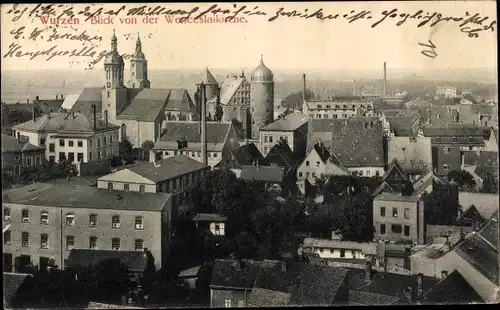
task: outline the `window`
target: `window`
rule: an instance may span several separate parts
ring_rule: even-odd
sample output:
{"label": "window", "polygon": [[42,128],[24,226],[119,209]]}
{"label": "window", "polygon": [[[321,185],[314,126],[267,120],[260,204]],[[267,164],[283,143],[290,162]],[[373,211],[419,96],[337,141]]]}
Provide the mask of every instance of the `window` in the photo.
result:
{"label": "window", "polygon": [[124,191],[129,191],[129,184],[124,184]]}
{"label": "window", "polygon": [[319,252],[322,253],[323,253],[323,248],[319,248]]}
{"label": "window", "polygon": [[36,156],[35,159],[35,164],[36,166],[40,166],[40,164],[41,160],[39,156]]}
{"label": "window", "polygon": [[59,161],[64,161],[66,158],[65,152],[60,152],[59,155]]}
{"label": "window", "polygon": [[455,137],[453,137],[452,140],[454,143],[457,142],[457,138]]}
{"label": "window", "polygon": [[242,299],[237,299],[237,307],[245,307],[244,302],[244,300]]}
{"label": "window", "polygon": [[4,220],[9,221],[11,220],[11,214],[10,210],[11,212],[10,208],[5,208],[3,214],[4,212]]}
{"label": "window", "polygon": [[111,134],[109,137],[109,143],[112,144],[113,140],[113,138]]}
{"label": "window", "polygon": [[404,211],[404,217],[405,219],[409,219],[410,217],[410,210],[409,208],[405,208]]}
{"label": "window", "polygon": [[333,254],[334,253],[334,249],[330,249],[330,254]]}
{"label": "window", "polygon": [[72,147],[74,146],[74,141],[73,140],[69,140],[68,143],[69,146]]}
{"label": "window", "polygon": [[32,166],[32,157],[27,157],[26,160],[26,165],[29,166],[27,167]]}
{"label": "window", "polygon": [[71,214],[66,214],[66,226],[75,226],[75,223],[74,214],[69,213]]}
{"label": "window", "polygon": [[402,226],[398,224],[392,224],[391,227],[391,231],[394,233],[401,233],[402,231]]}
{"label": "window", "polygon": [[318,160],[316,163],[316,167],[319,167],[320,166],[320,162]]}
{"label": "window", "polygon": [[340,249],[340,257],[344,258],[345,256],[345,249]]}
{"label": "window", "polygon": [[445,164],[444,163],[443,168],[444,170],[448,170],[449,169],[449,165]]}
{"label": "window", "polygon": [[135,218],[135,229],[141,230],[144,229],[143,222],[143,217],[139,216]]}
{"label": "window", "polygon": [[140,192],[145,192],[145,186],[144,185],[140,185],[139,189],[140,187]]}
{"label": "window", "polygon": [[93,250],[97,249],[97,237],[93,236],[91,237],[89,237],[89,249]]}
{"label": "window", "polygon": [[79,147],[83,147],[83,141],[82,140],[78,140],[77,142],[77,146]]}
{"label": "window", "polygon": [[309,178],[310,174],[310,172],[306,172],[306,178]]}
{"label": "window", "polygon": [[48,242],[48,235],[46,234],[41,234],[41,240],[40,247],[44,249],[47,249],[49,247]]}
{"label": "window", "polygon": [[231,299],[227,298],[223,298],[223,304],[225,308],[230,308],[231,306]]}
{"label": "window", "polygon": [[175,149],[174,151],[174,156],[178,155],[177,154],[177,151]]}
{"label": "window", "polygon": [[216,234],[220,234],[220,224],[215,224],[215,230]]}
{"label": "window", "polygon": [[100,145],[100,138],[97,138],[97,146],[99,149]]}
{"label": "window", "polygon": [[107,139],[105,135],[103,138],[103,144],[106,145],[107,141]]}
{"label": "window", "polygon": [[29,245],[29,233],[27,232],[22,232],[22,246],[24,247],[28,247]]}
{"label": "window", "polygon": [[47,211],[42,211],[40,216],[40,220],[41,224],[48,224],[49,216]]}
{"label": "window", "polygon": [[380,227],[380,233],[381,235],[385,235],[386,233],[386,228],[385,224],[381,224]]}
{"label": "window", "polygon": [[74,236],[66,236],[66,250],[70,251],[71,250],[74,248],[74,243],[75,241]]}
{"label": "window", "polygon": [[143,249],[143,240],[141,239],[136,239],[135,242],[135,250],[138,251],[142,251]]}
{"label": "window", "polygon": [[68,152],[68,161],[70,162],[74,162],[75,156],[74,157],[74,152]]}
{"label": "window", "polygon": [[112,217],[112,228],[120,228],[120,217],[117,215],[116,215]]}
{"label": "window", "polygon": [[380,210],[380,215],[381,217],[385,217],[386,210],[385,207],[381,207]]}
{"label": "window", "polygon": [[406,225],[404,227],[404,236],[410,236],[410,227]]}
{"label": "window", "polygon": [[112,250],[120,250],[120,239],[118,238],[112,238]]}
{"label": "window", "polygon": [[107,186],[109,190],[110,189],[113,189],[113,183],[109,182]]}
{"label": "window", "polygon": [[83,153],[77,153],[77,162],[82,162],[83,160]]}
{"label": "window", "polygon": [[55,156],[49,156],[49,162],[54,163],[55,161]]}
{"label": "window", "polygon": [[303,173],[301,172],[299,172],[299,177],[302,177],[303,175]]}
{"label": "window", "polygon": [[12,231],[8,230],[3,233],[4,246],[5,245],[10,245],[11,243],[11,232]]}
{"label": "window", "polygon": [[309,166],[310,165],[309,161],[306,161],[306,166]]}
{"label": "window", "polygon": [[97,214],[90,214],[89,219],[89,227],[97,227]]}
{"label": "window", "polygon": [[45,146],[46,140],[47,139],[41,138],[40,140],[40,144],[41,146]]}
{"label": "window", "polygon": [[22,222],[27,222],[31,221],[29,219],[29,211],[27,210],[22,210]]}
{"label": "window", "polygon": [[396,218],[398,217],[398,209],[397,208],[393,208],[392,211],[392,216]]}
{"label": "window", "polygon": [[315,178],[316,177],[316,173],[314,172],[312,172],[312,178]]}
{"label": "window", "polygon": [[92,140],[88,140],[88,146],[91,147],[92,147]]}
{"label": "window", "polygon": [[60,139],[59,141],[59,145],[62,147],[66,146],[65,145],[65,143],[64,139]]}

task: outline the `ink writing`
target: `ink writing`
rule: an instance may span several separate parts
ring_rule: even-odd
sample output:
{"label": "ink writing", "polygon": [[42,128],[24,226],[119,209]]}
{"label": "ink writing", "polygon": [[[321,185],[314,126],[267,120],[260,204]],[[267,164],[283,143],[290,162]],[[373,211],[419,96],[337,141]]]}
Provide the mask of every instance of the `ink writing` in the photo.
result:
{"label": "ink writing", "polygon": [[421,46],[429,48],[420,52],[425,56],[430,58],[434,58],[438,55],[435,50],[437,48],[431,40],[428,40],[429,44],[419,43],[417,43]]}

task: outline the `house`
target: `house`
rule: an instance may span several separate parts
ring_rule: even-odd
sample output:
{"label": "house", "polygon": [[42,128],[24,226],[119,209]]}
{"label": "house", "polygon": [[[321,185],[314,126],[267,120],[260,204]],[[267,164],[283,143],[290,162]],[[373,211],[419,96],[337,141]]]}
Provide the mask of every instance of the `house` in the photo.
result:
{"label": "house", "polygon": [[3,302],[5,309],[21,308],[38,305],[35,300],[26,300],[31,298],[29,293],[35,289],[36,285],[34,277],[30,274],[16,273],[7,272],[3,271]]}
{"label": "house", "polygon": [[264,158],[254,143],[249,143],[247,144],[241,145],[238,149],[234,150],[230,149],[222,158],[220,162],[213,167],[217,169],[221,168],[225,168],[229,169],[234,172],[237,177],[241,177],[241,172],[242,166],[247,165],[251,165],[256,162],[258,162],[262,165],[267,165]]}
{"label": "house", "polygon": [[59,184],[37,183],[8,190],[2,193],[4,227],[10,223],[10,229],[4,232],[3,241],[4,263],[10,266],[6,271],[12,271],[13,265],[16,271],[21,271],[32,262],[37,265],[46,265],[51,257],[58,266],[65,266],[71,250],[78,249],[125,251],[142,251],[149,248],[157,269],[165,264],[168,256],[171,236],[171,195],[166,193],[152,193],[125,191],[115,191],[84,185],[57,183]]}
{"label": "house", "polygon": [[416,243],[424,244],[424,207],[423,202],[420,198],[413,196],[405,196],[389,193],[382,193],[375,197],[373,204],[373,223],[375,228],[374,239],[379,240],[399,241],[406,240]]}
{"label": "house", "polygon": [[432,170],[432,155],[431,138],[418,134],[414,136],[389,136],[387,144],[388,146],[388,154],[387,156],[389,163],[396,159],[403,172],[409,176],[412,181]]}
{"label": "house", "polygon": [[58,162],[65,159],[75,163],[81,175],[85,175],[91,173],[97,174],[99,172],[105,173],[109,171],[110,159],[119,155],[119,127],[108,122],[98,119],[95,113],[88,115],[81,113],[72,112],[70,113],[50,113],[40,117],[12,127],[15,135],[19,140],[23,139],[28,142],[36,146],[45,148],[45,160],[52,162]]}
{"label": "house", "polygon": [[286,141],[277,141],[264,158],[266,164],[272,166],[276,166],[281,167],[285,169],[285,174],[290,175],[293,171],[294,173],[297,166],[297,162],[293,152],[290,147]]}
{"label": "house", "polygon": [[67,266],[71,268],[79,266],[84,267],[96,265],[108,259],[119,260],[121,264],[126,265],[132,277],[136,278],[143,274],[148,265],[148,249],[144,249],[144,251],[116,251],[110,250],[88,249],[72,249],[67,260]]}
{"label": "house", "polygon": [[225,236],[225,222],[227,221],[227,217],[222,216],[217,214],[212,214],[198,213],[193,219],[194,222],[196,222],[196,227],[204,229],[210,231],[211,234],[215,236]]}
{"label": "house", "polygon": [[285,179],[285,168],[276,166],[260,166],[258,162],[256,165],[248,166],[243,166],[241,172],[241,179],[254,182],[261,182],[265,184],[265,188],[276,192],[280,192],[286,188]]}
{"label": "house", "polygon": [[393,159],[387,170],[382,177],[382,182],[376,190],[371,195],[376,196],[383,192],[387,192],[397,194],[402,194],[407,188],[410,181],[410,178],[403,170],[397,159]]}
{"label": "house", "polygon": [[313,265],[302,262],[236,260],[223,260],[217,259],[214,264],[210,288],[211,307],[255,307],[278,306],[330,306],[336,304],[346,304],[348,301],[347,270],[323,265]]}
{"label": "house", "polygon": [[307,100],[303,102],[303,106],[302,108],[303,114],[307,115],[312,118],[319,119],[344,119],[359,115],[366,116],[371,116],[373,112],[373,104],[370,99],[364,96],[337,96],[335,97],[331,97],[327,100]]}
{"label": "house", "polygon": [[377,243],[372,242],[362,243],[347,241],[323,239],[309,238],[305,238],[299,250],[302,257],[305,257],[317,255],[321,259],[329,261],[344,262],[364,265],[367,260],[378,266],[377,257]]}
{"label": "house", "polygon": [[198,283],[200,279],[202,271],[201,265],[199,265],[181,271],[178,276],[178,278],[181,282],[183,286],[189,288],[187,289],[193,290],[197,288],[198,287]]}
{"label": "house", "polygon": [[280,141],[286,141],[298,161],[302,160],[305,155],[307,142],[308,116],[300,113],[292,113],[283,118],[276,121],[260,129],[260,150],[263,155],[266,156],[275,144]]}
{"label": "house", "polygon": [[413,191],[412,196],[421,197],[425,192],[425,194],[429,194],[433,192],[436,187],[436,185],[443,185],[444,181],[437,176],[435,175],[433,171],[429,171],[424,175],[416,180],[412,181]]}
{"label": "house", "polygon": [[446,98],[451,98],[456,97],[457,93],[456,95],[457,91],[456,88],[452,86],[441,86],[436,88],[436,95],[438,96],[442,96]]}
{"label": "house", "polygon": [[[202,163],[201,148],[201,126],[199,122],[166,122],[163,127],[161,136],[157,139],[151,152],[150,159],[153,161],[163,158],[167,158],[179,155],[186,155]],[[238,149],[239,145],[236,132],[232,123],[216,122],[207,122],[207,155],[208,165],[212,167],[218,164],[229,151]]]}
{"label": "house", "polygon": [[329,150],[335,164],[342,166],[352,173],[362,176],[380,176],[384,174],[385,160],[383,130],[382,121],[376,117],[352,117],[348,119],[318,120],[313,120],[310,126],[311,134],[309,134],[308,145],[310,147],[321,140]]}
{"label": "house", "polygon": [[419,119],[416,115],[404,116],[393,116],[385,115],[386,122],[389,122],[391,135],[395,137],[416,137],[419,127]]}
{"label": "house", "polygon": [[476,210],[480,213],[483,218],[488,219],[492,216],[495,210],[498,210],[499,205],[498,198],[498,194],[477,193],[467,192],[459,192],[458,197],[462,210],[464,213],[470,206],[474,206]]}
{"label": "house", "polygon": [[6,173],[8,175],[17,175],[21,174],[24,168],[37,167],[41,166],[45,160],[45,149],[42,147],[36,146],[28,142],[23,142],[19,141],[14,137],[3,134],[1,136],[2,168],[2,173]]}
{"label": "house", "polygon": [[180,155],[171,157],[152,163],[144,163],[125,168],[101,177],[97,181],[97,188],[104,189],[122,191],[153,193],[168,193],[172,195],[172,211],[173,219],[176,221],[178,217],[190,217],[194,207],[192,203],[192,191],[210,170],[210,167],[206,166],[192,158],[185,155]]}

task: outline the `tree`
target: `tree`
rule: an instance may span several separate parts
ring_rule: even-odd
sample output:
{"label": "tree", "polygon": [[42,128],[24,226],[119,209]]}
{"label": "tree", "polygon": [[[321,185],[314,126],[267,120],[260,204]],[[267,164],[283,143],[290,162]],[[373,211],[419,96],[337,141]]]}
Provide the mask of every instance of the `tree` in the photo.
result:
{"label": "tree", "polygon": [[141,156],[143,160],[149,161],[149,152],[154,146],[154,142],[150,140],[146,140],[148,141],[143,142],[141,146]]}
{"label": "tree", "polygon": [[128,293],[132,287],[132,283],[130,279],[130,274],[127,266],[121,263],[119,259],[106,259],[94,265],[85,267],[80,267],[76,269],[81,278],[81,283],[86,287],[88,296],[97,301],[99,301],[115,303],[120,301],[122,297]]}
{"label": "tree", "polygon": [[426,224],[431,225],[453,225],[459,214],[460,206],[458,200],[458,186],[451,184],[435,184],[433,190],[430,194],[424,193],[422,197],[424,202],[424,219]]}
{"label": "tree", "polygon": [[119,143],[119,154],[122,161],[126,164],[134,163],[133,162],[133,155],[132,157],[133,151],[133,147],[129,140],[125,138]]}
{"label": "tree", "polygon": [[220,122],[222,120],[223,114],[223,110],[221,105],[219,104],[217,104],[215,110],[214,120],[218,122]]}
{"label": "tree", "polygon": [[[303,91],[301,90],[302,91],[292,93],[286,97],[281,101],[281,105],[284,107],[292,109],[302,109],[303,97]],[[306,99],[310,100],[311,99],[316,97],[313,91],[306,89]]]}
{"label": "tree", "polygon": [[490,171],[486,171],[484,175],[483,184],[481,191],[481,192],[486,193],[498,193],[498,181],[494,173]]}
{"label": "tree", "polygon": [[452,181],[457,183],[460,189],[460,190],[464,191],[469,190],[474,190],[475,188],[476,183],[473,176],[468,172],[464,170],[454,170],[449,172],[448,176],[448,180]]}
{"label": "tree", "polygon": [[58,161],[56,168],[57,174],[61,177],[65,177],[69,180],[72,176],[77,176],[78,174],[78,170],[74,162],[70,162],[69,160],[65,159]]}

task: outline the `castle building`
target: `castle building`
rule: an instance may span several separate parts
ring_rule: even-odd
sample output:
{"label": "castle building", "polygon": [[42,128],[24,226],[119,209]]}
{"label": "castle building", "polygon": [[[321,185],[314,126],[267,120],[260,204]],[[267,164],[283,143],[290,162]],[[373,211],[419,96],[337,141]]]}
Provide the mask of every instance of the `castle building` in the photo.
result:
{"label": "castle building", "polygon": [[274,111],[274,86],[273,73],[264,63],[262,57],[260,63],[256,69],[252,72],[250,81],[251,87],[250,96],[251,100],[250,103],[252,124],[251,129],[251,137],[254,139],[258,139],[259,135],[259,129],[272,122]]}

